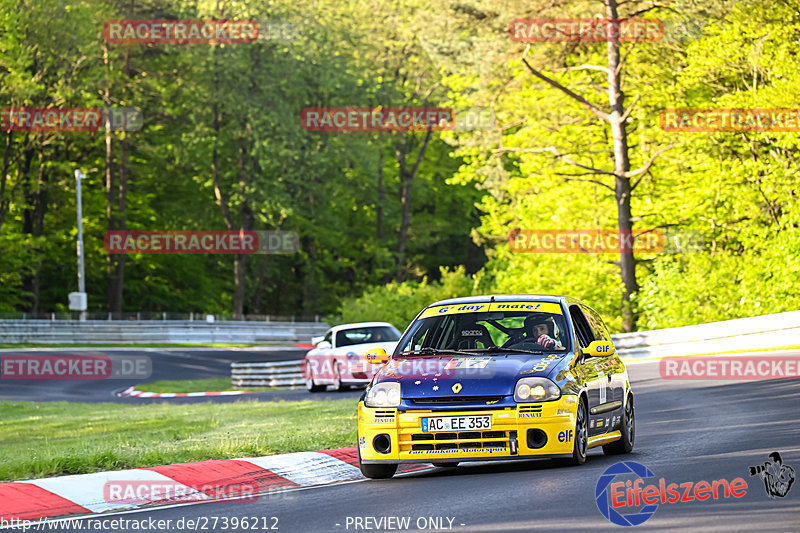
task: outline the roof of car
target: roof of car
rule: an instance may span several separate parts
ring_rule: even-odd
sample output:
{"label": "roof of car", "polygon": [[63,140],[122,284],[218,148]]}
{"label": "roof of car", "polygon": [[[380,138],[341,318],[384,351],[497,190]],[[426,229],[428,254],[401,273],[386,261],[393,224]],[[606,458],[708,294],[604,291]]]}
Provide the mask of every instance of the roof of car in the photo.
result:
{"label": "roof of car", "polygon": [[556,295],[522,294],[511,295],[507,294],[501,295],[489,295],[465,297],[449,299],[436,302],[429,305],[428,307],[442,305],[466,303],[488,303],[492,301],[497,302],[530,301],[558,303],[575,300],[574,298],[566,296]]}
{"label": "roof of car", "polygon": [[330,328],[330,331],[339,331],[345,329],[351,329],[364,327],[368,327],[385,326],[394,327],[391,323],[385,322],[361,322],[355,323],[341,324]]}

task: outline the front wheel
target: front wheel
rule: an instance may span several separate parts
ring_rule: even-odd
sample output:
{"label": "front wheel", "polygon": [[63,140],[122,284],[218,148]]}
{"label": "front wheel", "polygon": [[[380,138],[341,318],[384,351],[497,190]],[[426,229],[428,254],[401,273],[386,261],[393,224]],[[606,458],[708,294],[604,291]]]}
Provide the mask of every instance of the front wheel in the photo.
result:
{"label": "front wheel", "polygon": [[340,391],[345,390],[341,382],[341,377],[338,362],[334,362],[334,373],[333,382],[331,386],[332,390],[336,391]]}
{"label": "front wheel", "polygon": [[307,391],[313,393],[322,391],[326,387],[321,385],[317,385],[314,380],[313,373],[309,370],[308,375],[305,381],[306,381],[306,387]]}
{"label": "front wheel", "polygon": [[585,464],[588,447],[588,414],[585,401],[582,396],[577,409],[576,420],[575,434],[572,457],[562,458],[556,459],[556,463],[563,466],[571,466]]}
{"label": "front wheel", "polygon": [[633,397],[628,395],[625,407],[624,415],[620,426],[621,438],[618,440],[603,446],[604,455],[614,455],[630,453],[632,451],[635,437],[635,417]]}

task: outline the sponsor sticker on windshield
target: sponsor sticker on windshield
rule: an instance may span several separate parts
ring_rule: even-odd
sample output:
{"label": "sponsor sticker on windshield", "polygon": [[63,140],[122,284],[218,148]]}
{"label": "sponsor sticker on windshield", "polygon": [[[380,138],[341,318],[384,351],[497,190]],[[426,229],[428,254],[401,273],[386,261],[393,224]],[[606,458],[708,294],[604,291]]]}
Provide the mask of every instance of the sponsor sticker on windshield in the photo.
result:
{"label": "sponsor sticker on windshield", "polygon": [[426,318],[434,316],[468,313],[499,311],[517,311],[540,312],[562,315],[563,313],[560,305],[556,303],[546,302],[528,302],[503,302],[481,303],[471,303],[439,306],[428,308],[422,314],[419,318]]}

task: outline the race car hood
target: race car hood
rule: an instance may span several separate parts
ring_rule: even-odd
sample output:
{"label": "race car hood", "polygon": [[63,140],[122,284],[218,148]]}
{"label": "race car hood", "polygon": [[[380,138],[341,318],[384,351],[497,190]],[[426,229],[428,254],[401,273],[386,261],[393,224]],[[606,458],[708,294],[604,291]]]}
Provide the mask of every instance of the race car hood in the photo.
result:
{"label": "race car hood", "polygon": [[525,354],[494,354],[488,355],[394,357],[376,374],[375,382],[388,381],[399,381],[401,385],[401,396],[408,399],[460,396],[506,396],[513,395],[517,379],[524,377],[546,377],[566,354],[529,355]]}

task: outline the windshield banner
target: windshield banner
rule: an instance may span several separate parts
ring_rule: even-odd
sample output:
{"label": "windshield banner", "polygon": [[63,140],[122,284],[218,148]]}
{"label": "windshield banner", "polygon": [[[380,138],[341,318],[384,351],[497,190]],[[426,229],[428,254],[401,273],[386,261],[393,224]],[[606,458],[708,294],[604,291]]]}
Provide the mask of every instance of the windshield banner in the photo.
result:
{"label": "windshield banner", "polygon": [[427,318],[433,316],[468,313],[499,311],[517,311],[540,312],[562,315],[563,313],[560,305],[556,303],[544,302],[524,301],[522,302],[503,302],[481,303],[470,303],[439,306],[428,308],[421,314],[420,318]]}

